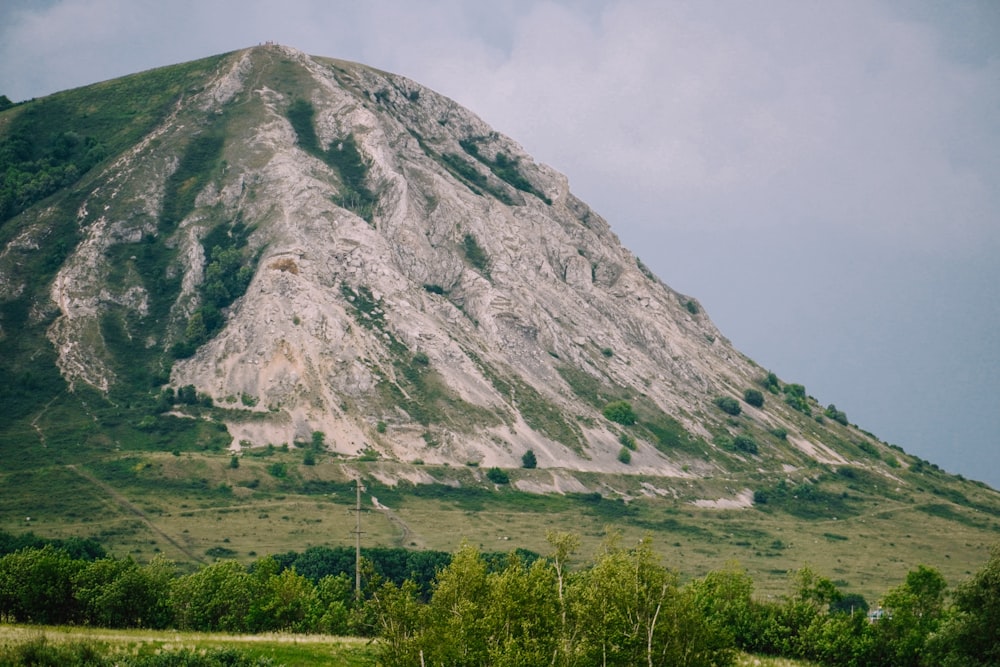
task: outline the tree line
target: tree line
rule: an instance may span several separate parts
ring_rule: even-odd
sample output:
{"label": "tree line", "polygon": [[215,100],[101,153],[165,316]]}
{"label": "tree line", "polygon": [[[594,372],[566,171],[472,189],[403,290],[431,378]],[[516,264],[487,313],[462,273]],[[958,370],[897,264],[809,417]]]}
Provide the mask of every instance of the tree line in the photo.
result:
{"label": "tree line", "polygon": [[555,532],[549,536],[550,552],[543,557],[530,552],[484,553],[467,544],[453,554],[381,548],[365,550],[363,591],[354,591],[354,551],[321,547],[262,558],[247,566],[233,560],[218,561],[185,574],[163,557],[146,564],[84,550],[74,555],[60,545],[32,543],[0,556],[0,621],[235,632],[279,631],[375,636],[381,664],[392,665],[732,665],[737,651],[814,660],[825,665],[973,666],[1000,665],[1000,544],[982,569],[950,593],[939,571],[920,565],[880,598],[879,614],[869,615],[863,597],[844,594],[828,579],[804,568],[795,574],[789,595],[769,601],[757,598],[750,574],[735,565],[685,583],[660,560],[648,538],[626,547],[612,535],[591,563],[576,562],[577,536]]}

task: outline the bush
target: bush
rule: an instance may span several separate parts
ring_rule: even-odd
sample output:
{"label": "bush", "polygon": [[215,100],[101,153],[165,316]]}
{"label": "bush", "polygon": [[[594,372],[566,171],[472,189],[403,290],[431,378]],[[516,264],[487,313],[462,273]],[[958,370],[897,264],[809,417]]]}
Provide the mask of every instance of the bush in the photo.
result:
{"label": "bush", "polygon": [[760,408],[764,403],[764,397],[762,392],[756,389],[751,388],[744,391],[744,401],[749,405]]}
{"label": "bush", "polygon": [[825,416],[845,426],[847,426],[849,422],[845,412],[838,410],[834,404],[830,404],[824,412]]}
{"label": "bush", "polygon": [[626,433],[622,433],[619,437],[619,441],[623,446],[632,451],[636,451],[637,447],[636,443],[635,438],[630,435]]}
{"label": "bush", "polygon": [[739,415],[742,410],[737,400],[730,397],[718,397],[715,401],[716,406],[725,413],[735,416]]}
{"label": "bush", "polygon": [[636,420],[636,416],[631,404],[627,401],[623,400],[619,400],[607,404],[603,410],[602,414],[609,420],[627,426],[635,424]]}
{"label": "bush", "polygon": [[510,480],[508,474],[504,471],[497,467],[491,467],[486,474],[487,479],[496,484],[508,484]]}
{"label": "bush", "polygon": [[756,441],[749,435],[742,434],[735,437],[733,444],[734,448],[740,451],[751,454],[758,454],[758,447]]}
{"label": "bush", "polygon": [[758,382],[762,386],[768,391],[773,394],[778,394],[781,388],[779,380],[774,372],[768,372],[767,376],[762,377]]}
{"label": "bush", "polygon": [[617,458],[620,462],[627,465],[631,462],[631,453],[629,449],[623,446],[619,451]]}
{"label": "bush", "polygon": [[463,239],[463,248],[466,258],[472,266],[488,277],[489,271],[489,257],[479,244],[474,236],[467,233]]}
{"label": "bush", "polygon": [[786,394],[785,402],[794,409],[807,415],[811,415],[811,409],[809,406],[805,389],[803,385],[799,384],[787,384],[782,391]]}
{"label": "bush", "polygon": [[522,456],[522,467],[528,469],[532,469],[536,468],[537,464],[537,460],[533,450],[528,449]]}

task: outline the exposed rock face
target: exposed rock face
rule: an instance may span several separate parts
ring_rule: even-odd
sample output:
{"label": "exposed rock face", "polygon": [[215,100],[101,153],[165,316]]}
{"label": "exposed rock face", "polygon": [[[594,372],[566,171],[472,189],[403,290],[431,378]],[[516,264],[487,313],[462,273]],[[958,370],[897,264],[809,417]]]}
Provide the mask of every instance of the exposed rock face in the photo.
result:
{"label": "exposed rock face", "polygon": [[[776,397],[759,410],[745,405],[739,425],[713,405],[720,395],[738,398],[765,373],[731,346],[694,302],[656,280],[619,241],[604,220],[571,193],[565,177],[531,159],[518,145],[457,104],[411,81],[355,64],[315,58],[285,47],[265,46],[230,55],[212,80],[180,101],[166,123],[105,170],[78,216],[84,238],[61,271],[50,295],[61,313],[49,331],[65,377],[106,390],[118,380],[100,323],[110,304],[127,315],[134,344],[166,352],[187,334],[204,299],[213,229],[247,230],[243,261],[254,270],[243,294],[223,308],[224,323],[190,355],[179,354],[168,375],[172,387],[190,385],[214,399],[237,447],[307,440],[318,430],[329,448],[351,456],[367,448],[398,460],[516,466],[529,448],[543,467],[685,476],[756,464],[754,454],[718,444],[744,431],[770,447],[768,467],[811,460],[842,461]],[[178,287],[160,321],[154,322],[156,290],[133,255],[114,255],[121,266],[107,268],[115,247],[153,239],[175,253],[165,270]],[[184,148],[214,132],[224,137],[218,167],[179,183],[171,175],[184,168]],[[628,399],[639,414],[638,442],[627,466],[617,460],[625,430],[600,413],[605,403]],[[177,224],[164,223],[167,200],[180,198],[186,187],[199,189]],[[362,161],[360,175],[344,162],[354,145]],[[767,435],[779,426],[791,435],[787,440]]]}

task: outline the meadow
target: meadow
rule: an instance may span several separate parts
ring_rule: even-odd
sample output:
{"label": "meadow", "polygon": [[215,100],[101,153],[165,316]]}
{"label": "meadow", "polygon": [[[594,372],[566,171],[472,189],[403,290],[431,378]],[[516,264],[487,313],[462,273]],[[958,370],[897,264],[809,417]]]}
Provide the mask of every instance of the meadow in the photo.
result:
{"label": "meadow", "polygon": [[[350,546],[355,542],[354,479],[360,475],[366,487],[362,502],[363,545],[453,551],[465,540],[489,552],[521,548],[545,554],[547,531],[566,531],[581,535],[580,559],[590,559],[599,549],[610,527],[629,541],[651,535],[654,548],[684,579],[696,578],[735,561],[752,575],[759,596],[779,596],[789,591],[789,575],[805,565],[832,579],[843,591],[860,594],[872,602],[920,563],[939,569],[952,586],[960,582],[987,560],[991,546],[1000,539],[1000,512],[988,505],[996,495],[984,488],[981,495],[948,496],[949,477],[903,491],[874,488],[876,481],[816,470],[821,494],[811,506],[806,498],[789,511],[776,500],[750,508],[720,509],[693,504],[696,499],[723,498],[762,482],[753,478],[675,481],[676,496],[657,493],[665,481],[636,475],[575,476],[582,482],[607,492],[543,494],[517,490],[552,484],[556,470],[509,470],[510,484],[490,484],[479,467],[410,466],[384,461],[359,461],[321,455],[313,465],[305,465],[299,448],[260,448],[235,460],[228,451],[141,451],[110,453],[87,462],[55,463],[0,474],[0,483],[19,492],[0,495],[0,529],[13,533],[31,531],[50,538],[93,537],[114,555],[147,562],[159,554],[189,569],[226,557],[248,563],[263,556],[316,546]],[[413,484],[405,480],[416,472],[435,483]]]}

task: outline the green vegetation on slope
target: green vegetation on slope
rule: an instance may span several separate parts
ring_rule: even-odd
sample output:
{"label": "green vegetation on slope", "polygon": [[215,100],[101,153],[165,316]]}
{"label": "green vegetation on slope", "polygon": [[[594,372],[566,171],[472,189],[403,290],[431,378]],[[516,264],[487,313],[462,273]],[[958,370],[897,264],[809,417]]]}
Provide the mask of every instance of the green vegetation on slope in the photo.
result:
{"label": "green vegetation on slope", "polygon": [[142,73],[59,93],[3,109],[0,118],[0,224],[44,198],[76,182],[104,159],[115,156],[133,145],[168,115],[179,97],[201,82],[227,56],[223,55]]}
{"label": "green vegetation on slope", "polygon": [[295,132],[300,146],[308,153],[320,159],[337,172],[341,180],[342,189],[335,199],[337,205],[352,211],[371,224],[378,198],[367,186],[369,167],[359,150],[353,133],[334,141],[324,150],[315,132],[313,120],[316,111],[310,102],[298,98],[289,107],[286,114]]}

